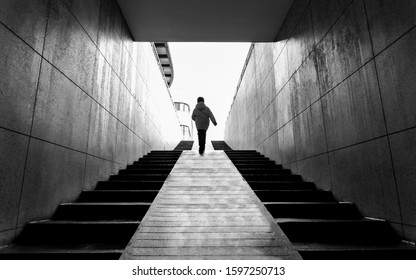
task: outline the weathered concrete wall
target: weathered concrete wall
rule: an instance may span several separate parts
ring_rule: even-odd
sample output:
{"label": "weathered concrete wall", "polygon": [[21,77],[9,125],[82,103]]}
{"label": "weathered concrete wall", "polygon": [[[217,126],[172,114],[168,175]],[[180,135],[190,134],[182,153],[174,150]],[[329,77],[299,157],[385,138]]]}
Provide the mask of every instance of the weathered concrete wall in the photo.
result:
{"label": "weathered concrete wall", "polygon": [[225,139],[232,148],[256,149],[317,184],[318,188],[332,190],[338,199],[355,202],[364,215],[387,219],[405,239],[416,241],[416,127],[416,21],[416,1],[370,0],[295,0],[276,43],[256,44],[250,56],[227,121]]}
{"label": "weathered concrete wall", "polygon": [[152,149],[171,149],[181,138],[178,120],[168,92],[149,43],[133,44],[131,36],[116,2],[112,0],[75,0],[71,1],[47,0],[20,1],[8,0],[0,2],[0,177],[0,244],[9,242],[26,222],[49,217],[60,203],[75,199],[81,190],[93,188],[98,180],[107,179],[110,173],[114,173]]}

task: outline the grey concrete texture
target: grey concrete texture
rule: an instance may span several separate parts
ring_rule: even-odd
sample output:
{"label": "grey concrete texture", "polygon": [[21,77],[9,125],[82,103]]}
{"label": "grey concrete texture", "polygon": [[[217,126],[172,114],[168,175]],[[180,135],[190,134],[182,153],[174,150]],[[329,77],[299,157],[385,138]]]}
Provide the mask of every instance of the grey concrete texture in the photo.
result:
{"label": "grey concrete texture", "polygon": [[[63,0],[63,1],[74,15],[80,23],[94,43],[97,43],[98,39],[99,28],[100,8],[100,4],[104,1],[96,0],[89,0],[85,1],[81,0]],[[115,8],[113,12],[117,11]]]}
{"label": "grey concrete texture", "polygon": [[0,87],[0,139],[4,163],[1,167],[0,244],[9,243],[26,222],[50,217],[58,204],[75,199],[82,189],[93,189],[98,180],[103,180],[153,149],[172,149],[181,137],[179,123],[165,82],[162,76],[150,43],[134,43],[116,0],[78,0],[20,1],[1,1],[0,6]]}
{"label": "grey concrete texture", "polygon": [[291,103],[292,98],[293,94],[290,90],[290,86],[288,82],[286,85],[280,92],[277,96],[273,105],[276,109],[277,115],[280,117],[276,119],[278,129],[280,129],[291,120],[293,119],[294,115],[294,109]]}
{"label": "grey concrete texture", "polygon": [[109,174],[117,174],[118,170],[122,168],[122,166],[112,161],[107,160],[92,156],[87,155],[85,169],[84,190],[92,190],[95,188],[95,184],[99,181],[104,181],[109,179]]}
{"label": "grey concrete texture", "polygon": [[89,128],[88,153],[95,156],[105,159],[109,161],[114,161],[115,156],[116,138],[116,125],[117,121],[115,117],[93,100],[91,108],[91,114]]}
{"label": "grey concrete texture", "polygon": [[1,91],[0,114],[0,126],[23,133],[29,134],[30,132],[36,93],[40,68],[41,58],[36,52],[14,35],[2,25],[0,25],[0,39],[2,43],[0,45],[0,66],[0,87]]}
{"label": "grey concrete texture", "polygon": [[293,31],[296,27],[304,14],[306,9],[310,2],[310,0],[294,0],[292,5],[286,17],[284,24],[281,29],[285,30],[284,31],[283,34],[283,38],[290,39],[291,36],[294,31]]}
{"label": "grey concrete texture", "polygon": [[296,150],[294,134],[294,122],[290,121],[278,131],[278,137],[279,157],[280,161],[278,162],[284,163],[288,163],[296,161],[297,156],[296,155]]}
{"label": "grey concrete texture", "polygon": [[[31,47],[40,54],[42,53],[44,43],[45,33],[48,17],[50,2],[50,0],[37,0],[27,1],[5,0],[0,2],[0,21],[16,34]],[[2,39],[1,42],[7,42],[6,40]]]}
{"label": "grey concrete texture", "polygon": [[319,43],[331,27],[338,19],[342,15],[344,11],[353,0],[335,0],[331,1],[323,0],[315,0],[311,2],[311,8],[313,23],[315,42],[317,44]]}
{"label": "grey concrete texture", "polygon": [[311,15],[310,8],[308,8],[301,17],[296,25],[289,38],[286,46],[288,50],[288,60],[289,76],[293,75],[297,70],[304,60],[308,57],[310,53],[313,49],[315,45],[315,40],[313,37],[313,28]]}
{"label": "grey concrete texture", "polygon": [[322,98],[322,105],[324,114],[325,124],[328,142],[328,149],[332,150],[376,138],[386,134],[386,132],[380,95],[377,83],[376,70],[375,72],[374,62],[370,62],[352,75],[348,79]]}
{"label": "grey concrete texture", "polygon": [[299,160],[312,157],[313,156],[327,152],[327,143],[326,143],[322,109],[321,102],[319,101],[312,105],[294,119],[294,129],[296,152],[297,160]]}
{"label": "grey concrete texture", "polygon": [[367,216],[384,219],[397,223],[401,223],[400,209],[393,172],[393,166],[390,157],[387,136],[379,139],[332,152],[329,155],[330,166],[331,170],[332,188],[335,197],[341,201],[353,201],[365,216]]}
{"label": "grey concrete texture", "polygon": [[50,64],[44,60],[42,66],[39,83],[36,106],[33,119],[32,136],[80,151],[85,152],[87,151],[90,112],[91,108],[91,98],[69,80]]}
{"label": "grey concrete texture", "polygon": [[[289,77],[288,56],[286,44],[284,44],[283,48],[280,52],[276,52],[276,56],[274,66],[275,79],[275,83],[276,93],[278,94],[282,89],[288,81],[290,76]],[[278,42],[274,44],[278,44],[280,42]]]}
{"label": "grey concrete texture", "polygon": [[332,27],[316,48],[318,71],[320,78],[321,94],[324,94],[331,90],[372,58],[372,54],[370,35],[368,30],[363,1],[353,1],[336,23]]}
{"label": "grey concrete texture", "polygon": [[[391,133],[416,126],[416,96],[415,92],[416,84],[416,76],[413,70],[416,65],[416,47],[414,42],[416,41],[416,30],[414,29],[401,39],[383,52],[376,58],[376,62],[378,71],[380,88],[382,96],[387,128],[390,134]],[[391,94],[393,92],[396,94]]]}
{"label": "grey concrete texture", "polygon": [[0,244],[6,244],[10,242],[10,240],[14,240],[16,235],[16,231],[14,228],[13,230],[9,230],[3,231],[0,232]]}
{"label": "grey concrete texture", "polygon": [[80,152],[76,152],[72,150],[32,138],[30,144],[25,172],[25,175],[20,204],[18,226],[21,227],[28,222],[49,217],[55,212],[56,208],[60,203],[69,202],[75,200],[83,188],[86,155]]}
{"label": "grey concrete texture", "polygon": [[305,181],[314,182],[317,188],[323,190],[331,190],[331,171],[329,163],[329,158],[328,154],[323,154],[315,156],[302,160],[297,161],[297,170],[293,170],[291,171],[302,175],[302,177]]}
{"label": "grey concrete texture", "polygon": [[308,57],[298,70],[291,78],[289,82],[289,87],[291,94],[293,100],[291,101],[294,114],[298,114],[303,111],[320,98],[320,92],[318,80],[318,72],[315,57],[315,52]]}
{"label": "grey concrete texture", "polygon": [[267,77],[271,76],[270,73],[273,63],[273,52],[272,45],[267,43],[260,43],[255,45],[254,49],[255,55],[256,72],[258,84],[256,85],[260,88],[263,84],[265,82],[266,78]]}
{"label": "grey concrete texture", "polygon": [[48,25],[45,42],[44,56],[48,61],[62,72],[86,93],[92,94],[94,71],[90,71],[95,68],[97,50],[94,44],[86,33],[83,28],[62,1],[52,1]]}
{"label": "grey concrete texture", "polygon": [[402,224],[403,232],[403,238],[406,240],[416,240],[416,228],[415,226],[403,225]]}
{"label": "grey concrete texture", "polygon": [[1,159],[0,178],[0,188],[1,192],[0,201],[0,232],[13,229],[16,227],[19,202],[22,186],[24,169],[28,145],[29,137],[0,128],[0,152],[2,160]]}
{"label": "grey concrete texture", "polygon": [[403,217],[403,223],[412,226],[416,225],[416,208],[415,204],[416,194],[414,190],[416,183],[416,171],[414,165],[416,158],[416,129],[412,129],[389,136],[391,144],[393,163],[395,170],[395,174],[397,182],[398,193],[400,202],[400,205]]}
{"label": "grey concrete texture", "polygon": [[[416,231],[415,210],[412,203],[416,194],[414,187],[416,173],[412,168],[416,162],[412,152],[416,144],[413,133],[416,124],[415,71],[416,20],[414,16],[415,2],[409,1],[338,0],[297,0],[293,5],[274,43],[255,44],[249,60],[250,69],[245,70],[226,124],[225,140],[233,149],[257,149],[272,159],[297,172],[309,181],[314,181],[319,189],[331,190],[341,199],[355,202],[364,215],[389,220],[400,235],[409,240],[416,241]],[[272,64],[264,61],[272,52]],[[272,80],[276,83],[272,92],[268,92]]]}
{"label": "grey concrete texture", "polygon": [[412,0],[403,0],[399,1],[389,0],[380,1],[374,0],[364,0],[368,17],[369,27],[371,32],[374,48],[376,54],[380,52],[399,38],[416,25],[416,20],[415,16],[416,10],[416,2]]}

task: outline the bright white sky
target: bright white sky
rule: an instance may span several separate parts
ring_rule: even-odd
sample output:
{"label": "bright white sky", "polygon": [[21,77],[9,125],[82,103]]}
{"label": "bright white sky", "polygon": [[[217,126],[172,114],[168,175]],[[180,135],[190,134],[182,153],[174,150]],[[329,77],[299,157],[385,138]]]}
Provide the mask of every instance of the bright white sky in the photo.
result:
{"label": "bright white sky", "polygon": [[[174,101],[184,101],[191,105],[191,112],[195,107],[197,98],[200,96],[204,97],[205,103],[212,111],[218,123],[216,127],[211,124],[207,133],[207,141],[214,140],[224,140],[224,133],[225,123],[236,89],[247,55],[251,43],[169,43],[174,72],[174,79],[171,88],[171,93]],[[196,132],[193,140],[197,140]]]}

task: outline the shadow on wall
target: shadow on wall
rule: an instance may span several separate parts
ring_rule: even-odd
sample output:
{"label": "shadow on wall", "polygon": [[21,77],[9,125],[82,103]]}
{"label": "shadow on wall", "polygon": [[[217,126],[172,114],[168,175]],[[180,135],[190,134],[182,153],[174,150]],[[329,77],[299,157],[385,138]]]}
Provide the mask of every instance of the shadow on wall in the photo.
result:
{"label": "shadow on wall", "polygon": [[134,43],[117,3],[112,0],[68,1],[37,0],[33,1],[1,1],[0,6],[0,60],[2,67],[0,78],[0,150],[3,158],[0,167],[0,244],[9,243],[23,225],[29,221],[47,218],[54,212],[58,203],[74,200],[82,189],[93,189],[97,180],[102,180],[153,149],[173,149],[181,137],[178,120],[165,81],[161,74],[150,43]]}
{"label": "shadow on wall", "polygon": [[411,167],[416,164],[416,100],[414,78],[411,70],[416,66],[415,46],[416,38],[416,4],[412,1],[347,0],[343,1],[295,0],[275,43],[257,43],[250,55],[226,124],[225,141],[234,149],[257,149],[269,157],[300,174],[307,180],[314,181],[320,189],[332,190],[339,200],[355,202],[364,215],[388,220],[404,239],[416,241],[416,209],[414,205],[416,173]]}

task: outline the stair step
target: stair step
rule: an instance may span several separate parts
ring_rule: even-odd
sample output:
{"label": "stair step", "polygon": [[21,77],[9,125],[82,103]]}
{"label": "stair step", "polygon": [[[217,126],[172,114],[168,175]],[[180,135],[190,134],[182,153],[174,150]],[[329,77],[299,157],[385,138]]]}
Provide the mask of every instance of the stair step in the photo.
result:
{"label": "stair step", "polygon": [[265,206],[274,218],[298,218],[321,219],[331,219],[344,220],[361,219],[362,217],[353,203],[325,202],[268,202],[264,204]]}
{"label": "stair step", "polygon": [[139,159],[138,162],[142,162],[155,161],[162,161],[160,160],[167,161],[177,161],[179,157],[177,156],[155,156],[151,155],[153,156],[145,156]]}
{"label": "stair step", "polygon": [[149,154],[168,154],[181,155],[182,151],[166,150],[152,150]]}
{"label": "stair step", "polygon": [[254,172],[259,171],[266,171],[281,170],[283,169],[282,165],[279,164],[275,165],[261,165],[243,164],[237,164],[239,165],[234,165],[236,166],[238,170],[253,170]]}
{"label": "stair step", "polygon": [[97,190],[160,190],[160,189],[164,183],[164,180],[159,180],[157,181],[101,181],[97,183],[96,191]]}
{"label": "stair step", "polygon": [[233,150],[223,141],[211,141],[212,144],[215,150]]}
{"label": "stair step", "polygon": [[60,204],[53,217],[54,220],[84,220],[88,221],[95,220],[133,220],[140,221],[147,211],[151,204],[146,202],[128,202],[120,203],[100,202],[90,203],[76,203]]}
{"label": "stair step", "polygon": [[265,156],[258,154],[260,155],[254,155],[250,156],[246,155],[228,155],[228,156],[232,161],[237,160],[271,160],[267,157],[263,157]]}
{"label": "stair step", "polygon": [[158,190],[115,190],[117,191],[111,190],[96,190],[92,191],[83,191],[77,201],[78,202],[148,202],[148,203],[152,202],[158,193]]}
{"label": "stair step", "polygon": [[179,152],[178,154],[165,154],[157,153],[155,154],[148,154],[143,156],[142,158],[153,158],[158,159],[162,158],[173,159],[178,159],[180,156]]}
{"label": "stair step", "polygon": [[78,246],[86,246],[87,243],[107,243],[107,246],[115,246],[119,247],[126,246],[129,241],[137,229],[140,223],[136,221],[91,221],[87,222],[83,221],[62,221],[46,220],[48,221],[33,222],[26,225],[17,240],[17,244],[66,244],[70,245],[75,244]]}
{"label": "stair step", "polygon": [[130,165],[125,169],[137,169],[148,170],[159,169],[157,168],[164,169],[171,169],[173,168],[175,164],[161,164],[143,163],[138,163],[136,164]]}
{"label": "stair step", "polygon": [[[171,160],[176,160],[181,156],[179,155],[172,155],[154,154],[147,154],[149,155],[145,155],[143,158],[147,159],[162,160],[166,159]],[[136,161],[138,161],[142,158],[140,158]]]}
{"label": "stair step", "polygon": [[143,174],[148,175],[159,174],[168,175],[171,171],[172,170],[171,168],[159,169],[141,169],[135,168],[137,169],[132,168],[130,169],[119,170],[119,175],[127,175],[131,174],[136,175]]}
{"label": "stair step", "polygon": [[166,159],[166,160],[162,158],[159,158],[145,159],[142,158],[137,161],[133,162],[133,164],[138,164],[143,163],[148,164],[146,163],[157,164],[174,164],[178,161],[176,159],[172,160],[173,159]]}
{"label": "stair step", "polygon": [[95,191],[83,191],[79,197],[77,203],[68,203],[59,205],[51,220],[33,222],[26,225],[14,244],[0,249],[0,259],[96,259],[119,259],[127,244],[135,232],[158,192],[180,156],[182,151],[153,151],[123,170],[120,170],[118,175],[111,175],[110,180],[98,182]]}
{"label": "stair step", "polygon": [[233,158],[234,160],[234,158],[245,157],[255,157],[255,158],[260,156],[264,156],[262,154],[254,152],[252,153],[230,153],[227,151],[226,153],[229,158]]}
{"label": "stair step", "polygon": [[194,143],[194,141],[188,140],[184,140],[180,142],[178,142],[180,143],[176,146],[174,150],[188,150],[192,149],[192,147]]}
{"label": "stair step", "polygon": [[307,260],[416,260],[416,247],[413,245],[401,243],[393,244],[390,246],[350,246],[352,245],[347,246],[320,244],[303,244],[295,243],[294,245],[303,258]]}
{"label": "stair step", "polygon": [[416,248],[398,248],[372,247],[368,248],[364,247],[359,248],[319,249],[298,249],[299,254],[306,260],[416,260]]}
{"label": "stair step", "polygon": [[85,248],[61,247],[52,246],[30,245],[24,244],[26,245],[12,245],[0,250],[0,260],[118,260],[121,256],[124,250],[125,246],[112,246],[113,248],[103,248],[102,244],[88,244]]}
{"label": "stair step", "polygon": [[242,159],[234,158],[230,160],[234,163],[232,164],[249,164],[253,163],[258,164],[269,164],[274,165],[275,163],[275,162],[265,158],[258,158]]}
{"label": "stair step", "polygon": [[165,150],[153,150],[151,151],[144,156],[149,155],[169,155],[180,156],[182,153],[182,151],[167,150],[163,151]]}
{"label": "stair step", "polygon": [[303,190],[255,190],[256,194],[262,202],[297,202],[295,201],[304,202],[314,202],[312,201],[326,202],[335,201],[334,197],[330,191]]}
{"label": "stair step", "polygon": [[226,151],[227,154],[241,154],[245,153],[250,154],[261,154],[258,151],[254,150],[232,150],[230,151]]}
{"label": "stair step", "polygon": [[250,150],[244,151],[240,151],[232,150],[230,151],[225,151],[226,154],[230,156],[241,156],[239,155],[246,156],[265,156],[260,153],[256,151],[252,150],[251,152]]}
{"label": "stair step", "polygon": [[175,150],[177,151],[192,150],[193,145],[183,145],[176,147]]}
{"label": "stair step", "polygon": [[280,165],[276,165],[275,162],[270,161],[258,162],[260,161],[254,162],[239,162],[233,161],[233,164],[238,168],[250,167],[261,168],[265,168],[277,166],[282,166]]}
{"label": "stair step", "polygon": [[247,180],[247,182],[253,190],[314,190],[315,188],[314,184],[310,182],[294,181],[251,181]]}
{"label": "stair step", "polygon": [[250,181],[252,182],[257,181],[261,182],[278,181],[276,182],[283,181],[302,181],[302,177],[300,175],[276,174],[269,175],[259,174],[260,175],[254,174],[243,174],[243,176],[246,181]]}
{"label": "stair step", "polygon": [[279,175],[283,174],[287,175],[291,175],[292,174],[290,169],[286,169],[278,168],[279,167],[272,169],[251,168],[239,168],[238,170],[241,174],[245,174],[249,175],[252,174],[265,176],[269,176],[277,174]]}
{"label": "stair step", "polygon": [[109,179],[111,181],[163,181],[167,179],[168,174],[124,174],[122,175],[111,175]]}
{"label": "stair step", "polygon": [[[256,152],[225,151],[228,156],[250,186],[292,242],[307,242],[311,247],[296,247],[305,259],[416,259],[415,249],[392,248],[391,244],[397,244],[399,238],[388,223],[380,220],[364,219],[353,203],[336,202],[331,192],[327,191],[318,191],[312,182],[303,182],[300,175],[291,175],[290,170],[283,169],[282,165],[275,165],[274,161],[269,160]],[[321,248],[330,244],[339,248]]]}
{"label": "stair step", "polygon": [[173,163],[177,161],[179,157],[169,157],[163,156],[165,157],[159,156],[152,156],[146,157],[146,156],[134,162],[147,162],[160,161],[164,161],[171,162]]}
{"label": "stair step", "polygon": [[275,220],[286,235],[292,242],[303,242],[347,244],[366,244],[370,245],[381,244],[389,244],[396,243],[400,241],[389,224],[385,221],[364,219],[358,220],[333,220],[311,219],[293,219],[277,218]]}

